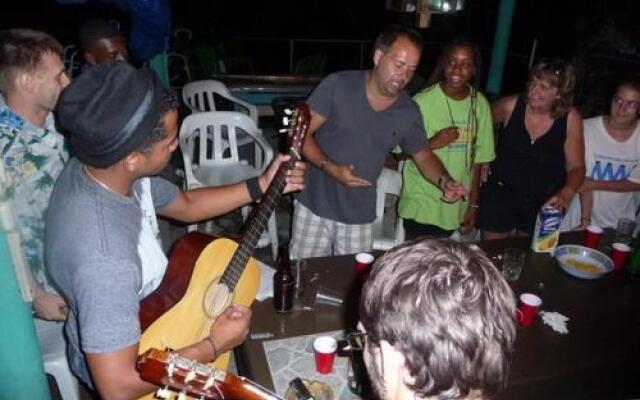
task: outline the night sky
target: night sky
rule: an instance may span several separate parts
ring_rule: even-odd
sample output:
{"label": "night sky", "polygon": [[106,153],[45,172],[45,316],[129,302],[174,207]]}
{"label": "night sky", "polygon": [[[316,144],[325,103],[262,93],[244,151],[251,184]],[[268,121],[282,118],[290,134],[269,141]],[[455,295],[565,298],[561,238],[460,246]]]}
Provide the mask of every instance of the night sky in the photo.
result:
{"label": "night sky", "polygon": [[[534,39],[538,40],[536,57],[561,56],[581,60],[590,72],[607,67],[607,71],[640,71],[640,25],[637,21],[640,10],[640,2],[632,0],[519,0],[516,5],[503,87],[505,91],[520,90]],[[171,0],[173,27],[187,27],[194,30],[194,43],[228,42],[244,38],[284,38],[372,40],[380,29],[392,22],[410,23],[414,19],[411,15],[385,10],[384,0],[317,0],[223,1]],[[128,16],[120,14],[110,3],[94,1],[79,5],[61,5],[51,0],[9,2],[0,16],[1,27],[23,26],[45,30],[52,33],[65,44],[74,43],[76,30],[80,22],[87,17],[104,17],[119,19],[126,29]],[[468,0],[464,12],[448,15],[436,15],[432,17],[431,27],[421,31],[427,43],[420,72],[428,74],[443,42],[457,35],[465,35],[480,43],[487,70],[500,0]],[[247,52],[241,56],[251,58],[258,73],[286,73],[286,62],[272,63],[275,59],[286,58],[287,53],[253,53],[256,47],[246,46],[237,51]],[[340,53],[340,56],[328,56],[327,71],[346,68],[340,60],[356,56]]]}

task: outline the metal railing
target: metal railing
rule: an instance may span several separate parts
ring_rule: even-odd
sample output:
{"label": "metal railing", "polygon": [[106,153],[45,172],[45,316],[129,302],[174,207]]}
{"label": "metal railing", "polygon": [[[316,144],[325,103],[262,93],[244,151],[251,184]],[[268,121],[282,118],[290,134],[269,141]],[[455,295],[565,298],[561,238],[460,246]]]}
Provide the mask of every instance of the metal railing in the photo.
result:
{"label": "metal railing", "polygon": [[[364,69],[366,60],[365,59],[365,48],[370,48],[374,44],[372,40],[333,39],[314,39],[292,38],[272,38],[250,37],[242,37],[235,39],[239,41],[250,43],[262,42],[281,43],[288,43],[288,73],[294,73],[297,58],[296,57],[296,48],[303,44],[340,45],[350,47],[354,45],[358,47],[358,64],[353,66],[353,68]],[[323,46],[318,46],[316,47],[320,48]]]}

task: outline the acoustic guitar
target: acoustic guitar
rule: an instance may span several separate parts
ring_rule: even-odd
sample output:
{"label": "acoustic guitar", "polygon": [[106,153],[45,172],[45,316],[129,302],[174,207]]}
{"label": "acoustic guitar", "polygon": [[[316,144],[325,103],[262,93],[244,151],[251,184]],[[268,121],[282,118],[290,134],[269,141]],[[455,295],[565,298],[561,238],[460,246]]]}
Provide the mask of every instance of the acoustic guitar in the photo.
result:
{"label": "acoustic guitar", "polygon": [[[301,148],[309,126],[310,114],[308,106],[303,103],[293,112],[289,129],[290,147],[289,152],[290,160],[282,164],[260,202],[254,209],[244,229],[239,244],[227,238],[215,239],[210,235],[194,232],[186,235],[174,246],[163,281],[155,291],[141,301],[139,316],[143,333],[139,345],[140,354],[151,348],[182,348],[204,339],[209,334],[211,323],[232,303],[250,306],[258,292],[260,276],[258,265],[251,256],[266,225],[281,196],[285,186],[286,170],[293,168],[295,162],[301,159]],[[219,356],[213,364],[218,369],[226,369],[229,361],[228,352]],[[153,399],[151,394],[141,399]]]}
{"label": "acoustic guitar", "polygon": [[156,398],[167,399],[177,392],[177,400],[185,399],[189,396],[200,399],[213,400],[232,399],[255,400],[283,400],[278,395],[250,380],[216,368],[182,357],[171,351],[163,351],[156,349],[150,349],[138,357],[137,368],[142,379],[161,387],[155,393]]}

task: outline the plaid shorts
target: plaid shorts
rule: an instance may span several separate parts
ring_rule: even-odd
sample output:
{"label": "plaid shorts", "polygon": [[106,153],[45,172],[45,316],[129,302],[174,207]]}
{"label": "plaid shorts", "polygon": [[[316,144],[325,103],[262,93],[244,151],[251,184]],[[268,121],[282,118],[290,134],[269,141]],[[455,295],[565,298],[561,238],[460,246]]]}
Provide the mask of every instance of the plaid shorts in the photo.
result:
{"label": "plaid shorts", "polygon": [[292,259],[348,254],[371,251],[373,243],[372,224],[346,224],[323,218],[316,215],[310,210],[299,202],[295,200],[292,227],[292,236],[290,246],[290,255]]}

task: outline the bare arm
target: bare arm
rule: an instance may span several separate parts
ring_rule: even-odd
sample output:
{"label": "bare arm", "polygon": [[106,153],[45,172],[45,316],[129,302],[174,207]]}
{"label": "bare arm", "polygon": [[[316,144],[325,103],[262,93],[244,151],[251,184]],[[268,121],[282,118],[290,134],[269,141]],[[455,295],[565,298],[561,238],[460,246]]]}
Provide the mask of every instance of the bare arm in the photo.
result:
{"label": "bare arm", "polygon": [[517,96],[508,96],[500,99],[494,103],[491,107],[492,118],[494,123],[502,125],[506,125],[509,120],[514,108],[517,101]]}
{"label": "bare arm", "polygon": [[623,180],[607,181],[601,181],[593,180],[589,178],[585,178],[584,182],[579,191],[589,191],[596,190],[618,192],[627,192],[640,191],[640,184],[627,179]]}
{"label": "bare arm", "polygon": [[354,165],[343,165],[337,164],[327,156],[318,144],[315,138],[315,134],[320,126],[325,123],[326,119],[325,117],[317,113],[312,108],[311,113],[311,121],[307,137],[303,146],[302,153],[307,161],[344,185],[350,187],[371,186],[370,182],[356,175]]}
{"label": "bare arm", "polygon": [[449,202],[454,202],[466,196],[466,190],[462,184],[453,180],[439,158],[428,147],[412,155],[413,160],[425,179],[429,181],[443,190],[443,200]]}
{"label": "bare arm", "polygon": [[566,162],[567,177],[564,186],[550,198],[547,203],[557,208],[564,208],[582,185],[585,177],[586,172],[584,158],[584,144],[582,118],[578,112],[573,108],[569,111],[567,127],[567,134],[564,146],[564,150]]}
{"label": "bare arm", "polygon": [[[110,400],[138,398],[154,391],[157,387],[141,380],[135,367],[140,345],[136,344],[117,351],[106,353],[88,353],[87,358],[91,374],[101,398]],[[216,348],[215,357],[243,342],[248,332],[251,315],[251,311],[245,307],[233,305],[226,310],[213,322],[210,332],[210,336],[214,343]],[[182,356],[202,362],[211,362],[214,358],[213,345],[206,339],[195,343],[178,351]]]}
{"label": "bare arm", "polygon": [[442,148],[455,141],[459,136],[459,131],[458,127],[453,126],[449,126],[440,130],[433,135],[429,140],[428,138],[429,147],[433,150]]}
{"label": "bare arm", "polygon": [[474,227],[477,219],[480,179],[481,167],[486,164],[474,164],[472,174],[472,180],[469,195],[469,203],[460,227],[460,232],[463,234],[469,233]]}
{"label": "bare arm", "polygon": [[[159,215],[185,222],[193,222],[207,219],[224,214],[251,202],[251,198],[245,182],[223,186],[197,189],[181,192],[172,203],[158,211]],[[306,167],[304,163],[298,162],[293,170],[287,172],[287,185],[284,192],[302,189],[304,172]],[[272,163],[268,169],[259,179],[260,186],[263,192],[268,188],[269,184],[275,175],[281,163],[287,160],[289,156],[279,155]]]}
{"label": "bare arm", "polygon": [[592,209],[593,205],[593,191],[584,191],[579,194],[580,198],[581,212],[581,218],[580,223],[577,228],[577,229],[581,230],[586,229],[587,226],[590,225]]}

